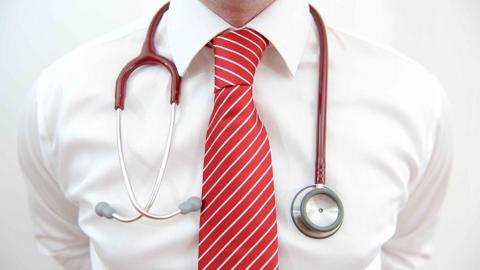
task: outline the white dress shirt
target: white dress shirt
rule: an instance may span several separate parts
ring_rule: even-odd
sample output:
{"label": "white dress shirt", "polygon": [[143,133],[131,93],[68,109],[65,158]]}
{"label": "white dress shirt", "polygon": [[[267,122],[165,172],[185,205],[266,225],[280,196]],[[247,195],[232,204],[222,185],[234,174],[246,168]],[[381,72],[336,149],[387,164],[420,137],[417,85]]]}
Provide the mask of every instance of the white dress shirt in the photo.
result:
{"label": "white dress shirt", "polygon": [[[290,205],[295,194],[303,187],[313,184],[314,173],[319,49],[317,31],[305,0],[277,0],[246,25],[260,32],[271,41],[258,67],[254,85],[254,102],[268,133],[272,153],[279,236],[279,269],[378,270],[417,269],[431,254],[432,234],[446,190],[452,156],[452,139],[449,116],[449,104],[438,80],[422,67],[397,52],[330,27],[327,31],[329,45],[329,78],[327,136],[327,185],[338,193],[344,204],[345,214],[343,225],[335,235],[323,240],[308,238],[296,229],[290,215]],[[198,212],[164,221],[143,218],[133,223],[122,223],[96,216],[94,208],[99,201],[109,201],[121,214],[134,215],[124,187],[116,148],[114,98],[115,80],[122,67],[139,53],[148,25],[147,21],[122,29],[73,51],[44,70],[32,89],[19,138],[20,161],[29,183],[29,195],[35,235],[39,249],[69,269],[196,269],[199,217]],[[172,0],[170,8],[161,23],[156,36],[157,51],[175,63],[182,78],[182,91],[171,155],[158,200],[152,208],[152,212],[163,213],[175,210],[180,202],[193,195],[200,196],[206,128],[213,105],[213,52],[205,44],[217,34],[231,26],[198,1]],[[161,67],[147,67],[135,72],[129,84],[123,120],[126,163],[142,205],[146,202],[161,162],[169,119],[169,73]]]}

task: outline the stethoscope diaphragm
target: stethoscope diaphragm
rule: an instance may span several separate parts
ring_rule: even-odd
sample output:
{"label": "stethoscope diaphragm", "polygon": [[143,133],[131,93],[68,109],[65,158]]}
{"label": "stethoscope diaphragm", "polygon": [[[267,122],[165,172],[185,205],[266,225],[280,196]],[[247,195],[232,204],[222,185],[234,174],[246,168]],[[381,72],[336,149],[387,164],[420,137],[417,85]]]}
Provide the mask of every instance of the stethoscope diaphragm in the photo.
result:
{"label": "stethoscope diaphragm", "polygon": [[291,211],[292,218],[297,228],[304,234],[309,237],[321,239],[322,238],[326,238],[336,233],[342,224],[344,213],[343,205],[339,197],[332,190],[325,186],[320,184],[305,187],[296,194],[292,202]]}

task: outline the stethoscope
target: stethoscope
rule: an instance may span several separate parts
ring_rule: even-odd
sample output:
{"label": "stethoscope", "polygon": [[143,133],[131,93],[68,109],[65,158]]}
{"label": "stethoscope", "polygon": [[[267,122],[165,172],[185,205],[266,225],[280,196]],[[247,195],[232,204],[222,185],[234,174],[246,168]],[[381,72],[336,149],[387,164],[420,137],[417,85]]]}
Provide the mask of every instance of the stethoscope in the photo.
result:
{"label": "stethoscope", "polygon": [[[190,197],[179,205],[178,209],[168,214],[160,215],[149,212],[158,195],[159,189],[165,173],[171,146],[175,121],[176,108],[179,103],[181,78],[178,74],[176,67],[171,61],[158,54],[154,45],[154,37],[158,26],[164,14],[170,8],[167,2],[157,13],[152,20],[147,32],[143,47],[140,55],[129,62],[122,70],[116,82],[115,100],[117,149],[125,187],[131,204],[138,213],[130,217],[119,215],[115,209],[106,202],[99,202],[95,208],[97,215],[123,222],[133,222],[144,216],[151,219],[162,220],[171,218],[180,214],[187,214],[201,209],[201,198],[194,196]],[[167,140],[160,169],[148,201],[145,206],[140,205],[131,184],[125,163],[122,135],[122,115],[126,94],[127,83],[130,76],[134,71],[145,65],[160,65],[165,67],[171,74],[170,99],[171,108]],[[310,11],[317,26],[319,37],[320,50],[319,73],[319,88],[317,118],[315,176],[314,184],[301,189],[295,196],[291,205],[291,216],[296,227],[305,235],[314,238],[326,238],[337,232],[343,222],[344,212],[342,202],[335,192],[325,185],[326,108],[327,96],[328,53],[326,31],[325,26],[320,15],[311,5]]]}

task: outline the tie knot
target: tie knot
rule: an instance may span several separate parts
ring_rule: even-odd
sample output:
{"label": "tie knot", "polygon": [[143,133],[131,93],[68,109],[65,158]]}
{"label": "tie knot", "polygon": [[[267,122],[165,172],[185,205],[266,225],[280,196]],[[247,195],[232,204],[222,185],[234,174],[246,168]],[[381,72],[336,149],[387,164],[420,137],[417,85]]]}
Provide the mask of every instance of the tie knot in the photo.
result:
{"label": "tie knot", "polygon": [[222,33],[213,38],[212,43],[215,59],[214,58],[215,68],[215,85],[218,90],[228,86],[243,85],[253,85],[254,76],[257,66],[265,50],[269,43],[267,39],[253,29],[244,28],[242,29],[227,31]]}

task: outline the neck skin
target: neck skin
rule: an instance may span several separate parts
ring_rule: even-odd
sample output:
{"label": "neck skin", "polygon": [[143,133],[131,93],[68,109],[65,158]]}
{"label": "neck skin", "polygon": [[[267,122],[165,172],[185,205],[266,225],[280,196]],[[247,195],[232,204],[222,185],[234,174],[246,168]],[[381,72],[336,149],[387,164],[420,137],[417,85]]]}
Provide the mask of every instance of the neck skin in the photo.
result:
{"label": "neck skin", "polygon": [[239,28],[246,24],[260,13],[273,2],[276,0],[199,0],[212,11],[222,18],[228,23],[233,26]]}

